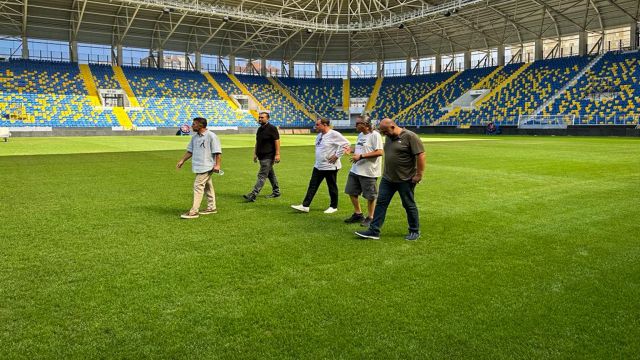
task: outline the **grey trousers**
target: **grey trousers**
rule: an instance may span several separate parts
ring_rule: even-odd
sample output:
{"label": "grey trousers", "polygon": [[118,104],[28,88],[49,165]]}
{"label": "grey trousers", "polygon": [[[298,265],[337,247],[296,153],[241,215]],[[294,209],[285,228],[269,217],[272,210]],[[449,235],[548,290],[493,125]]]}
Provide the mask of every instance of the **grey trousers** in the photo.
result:
{"label": "grey trousers", "polygon": [[274,159],[263,159],[259,161],[260,165],[260,169],[257,175],[257,180],[253,190],[252,189],[252,193],[255,197],[260,193],[265,183],[266,179],[268,179],[272,187],[274,194],[279,194],[280,191],[277,178],[273,168],[274,163]]}

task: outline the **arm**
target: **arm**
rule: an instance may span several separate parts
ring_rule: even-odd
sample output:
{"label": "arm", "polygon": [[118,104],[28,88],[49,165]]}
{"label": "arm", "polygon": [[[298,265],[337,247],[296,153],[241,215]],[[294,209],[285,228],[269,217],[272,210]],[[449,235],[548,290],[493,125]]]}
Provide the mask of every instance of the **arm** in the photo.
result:
{"label": "arm", "polygon": [[351,160],[352,162],[356,162],[362,159],[371,158],[376,158],[384,155],[384,151],[382,149],[378,149],[371,152],[360,154],[353,155]]}
{"label": "arm", "polygon": [[370,152],[352,156],[351,161],[354,163],[362,159],[367,158],[376,158],[384,155],[383,145],[381,136],[376,132],[374,132],[372,137],[370,137],[370,142],[371,148],[376,149]]}
{"label": "arm", "polygon": [[256,144],[254,147],[253,157],[253,161],[254,163],[257,162],[257,141]]}
{"label": "arm", "polygon": [[426,157],[424,152],[417,154],[417,172],[415,176],[411,179],[413,183],[419,183],[422,179],[426,163]]}
{"label": "arm", "polygon": [[217,173],[220,172],[221,166],[221,153],[217,153],[213,156],[215,156],[215,164],[213,168],[213,171]]}
{"label": "arm", "polygon": [[279,140],[275,140],[275,159],[274,159],[276,163],[279,163],[280,161],[280,140],[278,139]]}
{"label": "arm", "polygon": [[345,148],[350,147],[350,143],[349,142],[343,135],[338,132],[334,132],[335,136],[334,144],[337,146],[337,150],[336,150],[335,154],[328,159],[329,163],[333,164],[336,163],[340,156],[342,156],[345,152]]}
{"label": "arm", "polygon": [[192,153],[188,151],[187,151],[183,157],[179,160],[176,166],[177,169],[179,169],[182,167],[186,160],[190,159],[192,157]]}
{"label": "arm", "polygon": [[216,173],[220,171],[221,167],[221,156],[222,150],[220,141],[218,137],[214,135],[212,139],[211,140],[212,142],[211,147],[212,151],[212,155],[213,155],[215,160],[215,164],[212,170]]}
{"label": "arm", "polygon": [[337,150],[335,155],[339,157],[343,155],[345,153],[345,149],[348,148],[350,149],[350,144],[348,140],[340,133],[337,132],[337,137],[336,141],[338,145],[338,150]]}

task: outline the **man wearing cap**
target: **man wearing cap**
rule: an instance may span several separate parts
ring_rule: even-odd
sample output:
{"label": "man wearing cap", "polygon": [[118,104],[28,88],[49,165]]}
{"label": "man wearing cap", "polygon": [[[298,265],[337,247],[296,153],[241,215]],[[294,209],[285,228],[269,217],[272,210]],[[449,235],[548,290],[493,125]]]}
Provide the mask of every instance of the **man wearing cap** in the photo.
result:
{"label": "man wearing cap", "polygon": [[[368,227],[373,219],[374,209],[376,202],[377,194],[377,179],[382,175],[382,166],[383,144],[382,137],[378,132],[373,130],[371,122],[367,115],[356,117],[356,129],[359,133],[353,154],[351,158],[352,166],[348,176],[345,193],[349,195],[354,208],[354,213],[348,218],[344,220],[347,223],[361,223],[362,226]],[[359,195],[362,195],[367,201],[368,216],[364,217],[359,201]]]}

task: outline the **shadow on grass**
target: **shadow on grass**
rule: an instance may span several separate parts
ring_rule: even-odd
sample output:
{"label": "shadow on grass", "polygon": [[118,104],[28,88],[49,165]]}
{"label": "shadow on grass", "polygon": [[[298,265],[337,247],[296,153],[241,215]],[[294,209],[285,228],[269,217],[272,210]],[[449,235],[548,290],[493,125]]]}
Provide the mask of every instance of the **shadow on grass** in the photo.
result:
{"label": "shadow on grass", "polygon": [[162,205],[156,204],[148,204],[144,205],[140,205],[136,207],[141,213],[154,214],[158,215],[167,216],[178,217],[182,213],[183,213],[187,210],[173,206]]}

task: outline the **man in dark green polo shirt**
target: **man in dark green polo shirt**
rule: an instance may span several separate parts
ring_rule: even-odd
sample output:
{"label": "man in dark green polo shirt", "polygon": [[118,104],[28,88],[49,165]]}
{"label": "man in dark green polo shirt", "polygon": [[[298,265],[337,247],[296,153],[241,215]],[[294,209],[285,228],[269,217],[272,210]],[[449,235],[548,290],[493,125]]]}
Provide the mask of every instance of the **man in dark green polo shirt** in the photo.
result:
{"label": "man in dark green polo shirt", "polygon": [[380,231],[385,219],[387,209],[395,193],[398,192],[407,215],[409,231],[404,239],[414,241],[420,237],[419,220],[418,210],[414,196],[415,187],[422,179],[425,166],[425,153],[421,139],[413,132],[399,127],[396,123],[386,117],[379,123],[379,131],[387,137],[384,147],[384,172],[379,187],[379,194],[374,213],[374,218],[370,225],[368,230],[355,232],[361,238],[379,239]]}

